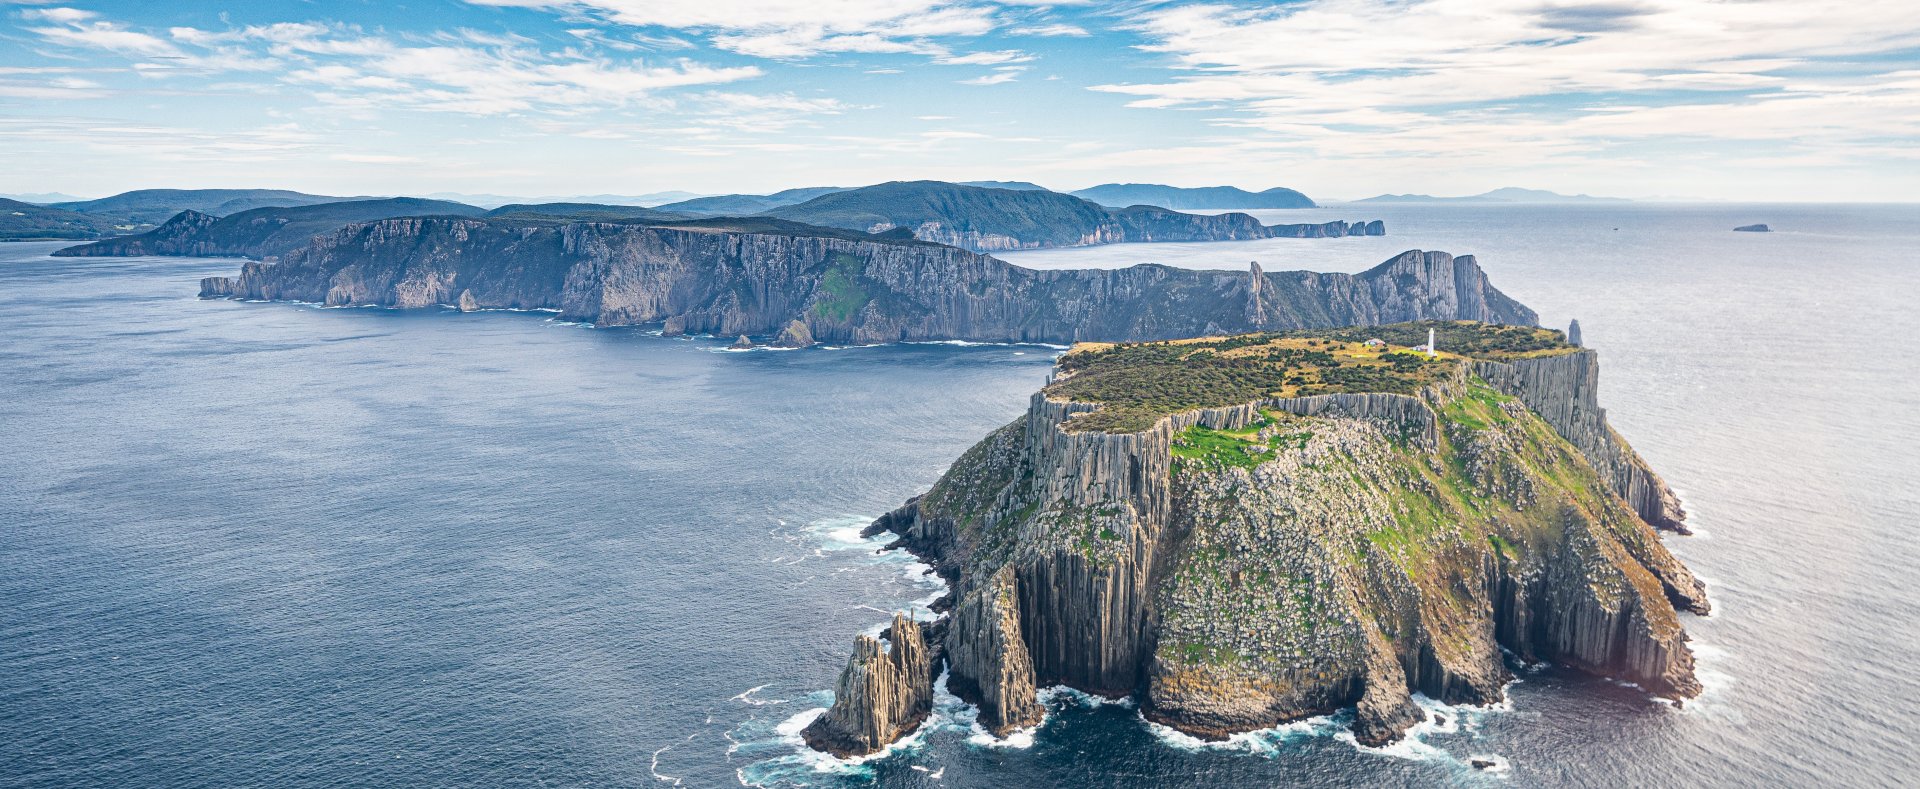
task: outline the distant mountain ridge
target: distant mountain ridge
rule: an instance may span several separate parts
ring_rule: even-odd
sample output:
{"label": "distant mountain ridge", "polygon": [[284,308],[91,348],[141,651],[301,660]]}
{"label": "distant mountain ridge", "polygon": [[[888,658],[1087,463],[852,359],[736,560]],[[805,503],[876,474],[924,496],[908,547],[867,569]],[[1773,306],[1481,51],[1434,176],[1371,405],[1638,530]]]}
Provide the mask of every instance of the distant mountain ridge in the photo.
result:
{"label": "distant mountain ridge", "polygon": [[93,238],[113,232],[115,228],[112,219],[0,197],[0,241],[70,239],[75,240]]}
{"label": "distant mountain ridge", "polygon": [[742,216],[758,214],[774,209],[803,202],[822,195],[845,190],[845,187],[800,187],[764,195],[732,194],[703,197],[655,206],[660,210],[692,215],[725,216]]}
{"label": "distant mountain ridge", "polygon": [[258,208],[303,206],[334,202],[367,200],[371,198],[329,196],[274,189],[146,189],[132,191],[93,200],[56,204],[51,207],[111,218],[130,225],[157,225],[167,221],[182,211],[191,211],[218,216],[224,216]]}
{"label": "distant mountain ridge", "polygon": [[1476,195],[1452,197],[1439,197],[1422,194],[1388,194],[1352,201],[1358,203],[1440,203],[1444,202],[1529,203],[1622,203],[1631,201],[1624,198],[1596,197],[1583,194],[1575,195],[1565,195],[1545,190],[1510,187],[1504,187]]}
{"label": "distant mountain ridge", "polygon": [[1116,209],[1070,195],[1043,190],[1017,190],[976,187],[937,181],[902,181],[834,192],[803,202],[766,211],[763,215],[816,225],[876,233],[904,227],[917,238],[977,251],[989,251],[1156,241],[1170,242],[1244,240],[1278,237],[1338,237],[1348,235],[1385,235],[1384,225],[1377,221],[1265,226],[1247,214],[1196,215],[1145,205]]}
{"label": "distant mountain ridge", "polygon": [[1111,183],[1074,191],[1069,194],[1110,207],[1126,207],[1136,205],[1149,205],[1178,210],[1231,209],[1279,209],[1316,207],[1316,203],[1304,194],[1295,190],[1279,187],[1253,192],[1230,186],[1187,188],[1156,184],[1131,184]]}
{"label": "distant mountain ridge", "polygon": [[390,198],[370,200],[333,202],[301,206],[260,208],[221,217],[193,210],[183,211],[159,227],[142,234],[114,238],[60,250],[53,255],[78,257],[166,255],[212,257],[230,256],[260,258],[277,255],[309,243],[314,237],[354,224],[405,216],[448,216],[475,217],[486,213],[483,209],[459,203],[415,198]]}

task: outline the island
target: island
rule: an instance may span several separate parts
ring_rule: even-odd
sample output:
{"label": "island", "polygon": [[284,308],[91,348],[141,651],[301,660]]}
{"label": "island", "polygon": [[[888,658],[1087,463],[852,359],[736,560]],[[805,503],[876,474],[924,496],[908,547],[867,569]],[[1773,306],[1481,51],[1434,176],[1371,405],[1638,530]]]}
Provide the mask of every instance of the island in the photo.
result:
{"label": "island", "polygon": [[1392,742],[1425,717],[1412,692],[1457,705],[1498,703],[1511,676],[1506,659],[1553,662],[1635,684],[1654,696],[1682,700],[1701,692],[1679,612],[1708,613],[1705,586],[1668,552],[1654,526],[1684,518],[1666,485],[1612,429],[1597,402],[1598,356],[1549,329],[1468,321],[1428,321],[1369,327],[1259,333],[1146,343],[1082,343],[1066,353],[1025,414],[968,449],[930,489],[868,527],[931,565],[950,586],[929,623],[897,616],[882,640],[863,636],[835,685],[835,703],[803,731],[812,747],[842,756],[871,753],[912,732],[927,716],[938,676],[996,736],[1039,724],[1045,714],[1035,690],[1059,684],[1104,697],[1136,699],[1146,719],[1207,740],[1352,708],[1354,739],[1369,746]]}
{"label": "island", "polygon": [[1759,232],[1763,233],[1772,231],[1767,224],[1753,224],[1741,226],[1732,229],[1736,232]]}

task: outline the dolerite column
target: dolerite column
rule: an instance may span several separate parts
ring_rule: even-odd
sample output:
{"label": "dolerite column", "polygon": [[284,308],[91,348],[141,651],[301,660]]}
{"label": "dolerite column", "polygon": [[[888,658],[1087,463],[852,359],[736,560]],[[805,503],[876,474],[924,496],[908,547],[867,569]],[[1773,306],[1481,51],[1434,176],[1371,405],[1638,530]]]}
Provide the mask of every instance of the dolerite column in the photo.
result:
{"label": "dolerite column", "polygon": [[930,715],[933,691],[932,668],[929,653],[919,624],[897,613],[886,635],[890,650],[870,636],[857,636],[855,651],[836,683],[834,706],[803,730],[802,736],[810,747],[844,757],[874,753],[914,731]]}

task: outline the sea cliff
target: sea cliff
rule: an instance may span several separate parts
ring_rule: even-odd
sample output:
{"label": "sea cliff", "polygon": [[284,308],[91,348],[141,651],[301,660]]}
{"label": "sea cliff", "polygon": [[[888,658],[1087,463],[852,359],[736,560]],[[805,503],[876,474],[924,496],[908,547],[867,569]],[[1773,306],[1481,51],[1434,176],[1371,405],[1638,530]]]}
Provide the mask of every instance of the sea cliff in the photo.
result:
{"label": "sea cliff", "polygon": [[797,322],[811,341],[838,343],[945,340],[1069,343],[1084,340],[1150,340],[1207,334],[1434,319],[1464,319],[1532,325],[1536,314],[1493,287],[1472,257],[1411,250],[1363,273],[1265,272],[1256,264],[1247,272],[1196,271],[1149,264],[1116,270],[1030,270],[950,246],[842,232],[838,235],[607,223],[517,224],[440,217],[390,219],[345,227],[275,259],[245,263],[237,276],[203,279],[201,296],[414,308],[436,306],[558,310],[565,318],[604,326],[661,323],[669,332],[789,336]]}
{"label": "sea cliff", "polygon": [[[1633,496],[1658,484],[1593,403],[1597,358],[1548,330],[1451,322],[1077,349],[1062,358],[1055,382],[1034,397],[1026,414],[968,450],[930,490],[872,524],[936,567],[953,589],[938,644],[954,694],[980,707],[980,724],[999,734],[1040,721],[1034,689],[1060,684],[1103,696],[1137,698],[1145,718],[1206,739],[1351,708],[1355,738],[1366,745],[1390,742],[1423,717],[1410,694],[1470,705],[1498,702],[1510,677],[1504,652],[1630,681],[1654,695],[1681,700],[1700,692],[1678,611],[1707,612],[1705,589],[1667,550],[1640,511],[1679,515],[1657,495]],[[1368,336],[1417,337],[1431,327],[1467,346],[1430,355]],[[859,697],[837,698],[830,716],[856,719]]]}

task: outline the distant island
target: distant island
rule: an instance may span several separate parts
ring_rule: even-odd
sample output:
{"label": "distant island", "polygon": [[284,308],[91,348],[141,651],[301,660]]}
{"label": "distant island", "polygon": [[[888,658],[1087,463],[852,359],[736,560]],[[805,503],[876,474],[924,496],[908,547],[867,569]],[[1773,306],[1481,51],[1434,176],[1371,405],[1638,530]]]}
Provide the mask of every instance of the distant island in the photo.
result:
{"label": "distant island", "polygon": [[1632,202],[1623,198],[1596,197],[1587,195],[1565,195],[1545,190],[1505,187],[1476,195],[1453,197],[1439,197],[1422,194],[1388,194],[1352,201],[1379,203],[1604,203],[1621,203]]}
{"label": "distant island", "polygon": [[1497,704],[1511,676],[1506,659],[1547,660],[1632,683],[1656,696],[1684,700],[1701,692],[1678,611],[1708,612],[1705,588],[1664,546],[1636,502],[1659,508],[1672,494],[1607,424],[1596,400],[1598,358],[1547,329],[1467,322],[1422,323],[1225,336],[1157,343],[1082,343],[1059,359],[1052,383],[1034,396],[1026,414],[966,451],[931,489],[871,525],[936,569],[952,590],[932,607],[942,618],[922,624],[897,616],[882,641],[863,636],[835,686],[835,701],[802,731],[811,747],[844,756],[872,753],[913,732],[929,715],[936,677],[978,711],[979,725],[1000,737],[1042,721],[1036,688],[1061,685],[1108,698],[1134,698],[1146,719],[1209,740],[1349,708],[1358,743],[1389,744],[1425,717],[1411,693],[1455,704]]}
{"label": "distant island", "polygon": [[1739,226],[1732,229],[1737,232],[1772,232],[1768,224],[1752,224],[1751,225]]}
{"label": "distant island", "polygon": [[[356,199],[187,193],[135,193],[93,202],[123,213],[132,208],[149,217],[163,205],[216,205],[216,211],[187,207],[157,228],[56,252],[63,256],[177,255],[266,257],[279,255],[355,223],[411,216],[463,216],[522,222],[602,222],[668,224],[711,218],[762,218],[872,234],[888,233],[980,251],[1157,241],[1189,242],[1275,238],[1336,238],[1353,235],[1385,235],[1385,225],[1378,220],[1266,225],[1246,214],[1198,215],[1149,206],[1110,209],[1079,198],[1041,189],[1008,189],[931,181],[894,182],[859,188],[815,187],[759,196],[726,195],[679,202],[658,207],[583,203],[508,204],[490,211],[462,203],[411,198]],[[10,225],[39,237],[88,238],[109,234],[110,218],[27,205]],[[224,214],[225,209],[262,202],[276,204]],[[122,232],[138,229],[122,223],[111,227]],[[10,226],[0,211],[0,232]],[[55,226],[68,235],[46,235]]]}
{"label": "distant island", "polygon": [[1106,206],[1123,207],[1146,205],[1179,210],[1235,210],[1313,208],[1317,204],[1301,192],[1281,187],[1272,188],[1259,192],[1252,192],[1229,186],[1186,188],[1155,184],[1125,184],[1113,183],[1070,192],[1075,196]]}

